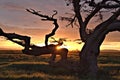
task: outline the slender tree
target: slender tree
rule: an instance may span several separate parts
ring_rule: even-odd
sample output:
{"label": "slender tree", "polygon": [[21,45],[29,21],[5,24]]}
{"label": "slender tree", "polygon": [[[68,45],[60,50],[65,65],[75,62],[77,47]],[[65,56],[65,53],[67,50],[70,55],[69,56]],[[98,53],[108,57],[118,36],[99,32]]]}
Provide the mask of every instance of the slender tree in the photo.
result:
{"label": "slender tree", "polygon": [[[120,13],[120,0],[65,0],[67,4],[67,6],[72,5],[73,7],[74,15],[71,19],[71,17],[61,17],[62,20],[67,20],[71,23],[69,25],[75,26],[73,25],[77,23],[78,21],[78,25],[76,25],[80,28],[78,28],[82,42],[84,42],[85,43],[79,55],[80,57],[80,67],[82,74],[86,74],[90,76],[96,76],[96,75],[98,71],[97,58],[99,55],[100,51],[100,47],[105,38],[105,37],[109,32],[116,31],[120,31],[120,19],[119,21]],[[91,19],[92,21],[94,17],[98,17],[101,22],[99,20],[99,24],[96,25],[94,29],[88,29],[88,27],[90,23]],[[103,17],[103,13],[106,13],[104,12],[109,13],[109,17],[104,19]]]}

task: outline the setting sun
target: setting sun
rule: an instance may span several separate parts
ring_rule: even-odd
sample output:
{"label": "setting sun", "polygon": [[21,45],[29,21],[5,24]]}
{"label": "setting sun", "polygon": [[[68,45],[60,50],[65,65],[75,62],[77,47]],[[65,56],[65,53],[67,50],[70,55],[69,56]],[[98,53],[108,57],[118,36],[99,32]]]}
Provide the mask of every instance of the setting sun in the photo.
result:
{"label": "setting sun", "polygon": [[[79,29],[79,27],[65,27],[68,23],[64,21],[59,20],[59,16],[68,16],[65,14],[67,10],[67,12],[71,12],[70,8],[64,8],[67,6],[60,6],[64,4],[64,1],[58,1],[62,4],[60,4],[59,4],[54,1],[54,2],[49,1],[49,3],[48,3],[44,0],[43,0],[40,2],[35,1],[31,1],[27,2],[28,0],[24,0],[26,1],[26,3],[23,2],[19,0],[14,2],[14,1],[2,0],[4,1],[0,1],[2,5],[1,4],[0,21],[0,28],[4,30],[5,32],[12,33],[21,34],[19,35],[27,36],[31,37],[31,43],[36,45],[39,46],[45,46],[44,42],[46,33],[47,34],[49,34],[49,32],[51,32],[55,25],[54,25],[52,21],[42,21],[43,17],[39,17],[39,16],[32,15],[28,12],[27,12],[25,8],[30,7],[34,9],[42,11],[43,15],[46,15],[51,16],[54,14],[53,9],[54,9],[53,3],[56,5],[57,4],[56,10],[58,10],[59,11],[57,15],[55,15],[55,18],[58,19],[59,28],[56,32],[54,36],[58,38],[66,38],[71,40],[78,39],[80,38]],[[100,49],[103,50],[105,49],[120,50],[120,36],[119,38],[120,33],[116,32],[111,34],[110,34],[106,39],[104,43],[102,44]],[[1,43],[0,49],[18,49],[20,50],[24,48],[14,43],[7,40],[2,40],[0,37],[0,45]],[[69,51],[76,50],[81,50],[84,44],[85,43],[78,44],[72,41],[67,41],[69,42],[64,42],[64,43],[61,47],[67,48]],[[90,22],[89,26],[94,26],[89,28],[93,28],[99,23],[93,21],[92,23]],[[43,6],[43,4],[47,5],[49,6]],[[37,5],[34,5],[35,4]],[[17,7],[14,7],[15,6]],[[12,16],[9,16],[10,15]]]}
{"label": "setting sun", "polygon": [[[66,48],[70,51],[75,50],[79,50],[79,52],[82,48],[84,44],[85,43],[78,44],[74,42],[66,42],[61,46],[55,48],[59,50],[61,48]],[[23,47],[10,41],[6,40],[4,41],[2,41],[1,44],[0,49],[12,49],[19,50],[23,49]],[[108,49],[113,50],[120,50],[120,42],[105,42],[101,45],[100,49],[103,50],[110,50]],[[46,44],[42,43],[35,42],[35,45],[40,46],[46,46],[44,45]],[[32,43],[34,43],[33,41]]]}

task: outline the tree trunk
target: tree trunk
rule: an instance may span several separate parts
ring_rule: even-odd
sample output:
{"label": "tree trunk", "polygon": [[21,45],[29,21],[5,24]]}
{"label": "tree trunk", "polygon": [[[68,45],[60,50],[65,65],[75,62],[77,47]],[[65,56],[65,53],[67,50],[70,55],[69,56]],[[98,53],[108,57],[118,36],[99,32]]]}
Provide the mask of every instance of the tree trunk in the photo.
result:
{"label": "tree trunk", "polygon": [[100,46],[104,40],[106,35],[110,32],[115,31],[120,31],[120,21],[118,21],[120,20],[116,21],[108,26],[107,27],[106,29],[101,31],[100,29],[95,31],[94,30],[94,34],[93,32],[86,41],[83,47],[79,56],[80,56],[80,67],[84,75],[85,74],[86,74],[90,76],[96,76],[97,75],[98,67],[97,62],[97,58],[100,52]]}
{"label": "tree trunk", "polygon": [[99,53],[99,48],[100,46],[96,44],[96,42],[90,40],[85,43],[83,48],[80,54],[80,64],[81,66],[80,67],[83,73],[84,74],[90,76],[96,76],[98,69],[97,61],[97,57]]}

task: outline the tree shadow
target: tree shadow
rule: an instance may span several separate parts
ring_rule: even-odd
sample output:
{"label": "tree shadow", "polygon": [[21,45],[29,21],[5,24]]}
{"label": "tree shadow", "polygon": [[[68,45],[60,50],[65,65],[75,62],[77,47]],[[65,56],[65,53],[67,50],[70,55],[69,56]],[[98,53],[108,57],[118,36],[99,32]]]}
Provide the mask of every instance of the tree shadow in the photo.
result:
{"label": "tree shadow", "polygon": [[24,77],[20,78],[0,78],[0,80],[46,80],[43,78],[39,77],[35,77],[29,78]]}
{"label": "tree shadow", "polygon": [[[27,63],[26,65],[26,63],[12,64],[5,67],[7,69],[15,71],[16,73],[21,71],[23,72],[19,74],[28,74],[28,75],[29,76],[29,74],[37,73],[42,73],[53,76],[57,76],[61,75],[66,76],[72,76],[76,77],[80,80],[119,80],[119,79],[112,77],[114,76],[118,76],[119,78],[120,72],[120,66],[111,66],[109,65],[105,66],[101,66],[98,72],[98,76],[95,78],[84,75],[80,75],[83,73],[81,72],[79,72],[79,63],[76,61],[75,61],[59,62],[61,61],[57,62],[51,65],[44,63],[46,64],[39,62],[41,63],[34,63],[36,64],[31,63]],[[15,80],[22,80],[20,79],[25,80],[27,79],[32,80],[44,80],[43,77],[40,76],[38,77],[22,77]],[[9,80],[11,80],[14,78],[9,78]],[[49,79],[52,80],[54,79]],[[4,80],[3,78],[2,80]]]}
{"label": "tree shadow", "polygon": [[103,68],[102,66],[98,72],[98,78],[101,80],[101,79],[104,80],[119,80],[119,79],[112,77],[115,76],[119,77],[120,73],[120,66],[103,66]]}
{"label": "tree shadow", "polygon": [[7,66],[6,68],[7,68],[14,71],[23,71],[27,73],[30,73],[39,72],[51,75],[71,75],[72,73],[72,72],[64,68],[57,65],[58,66],[52,66],[48,64],[33,64],[27,63],[29,64],[12,64]]}

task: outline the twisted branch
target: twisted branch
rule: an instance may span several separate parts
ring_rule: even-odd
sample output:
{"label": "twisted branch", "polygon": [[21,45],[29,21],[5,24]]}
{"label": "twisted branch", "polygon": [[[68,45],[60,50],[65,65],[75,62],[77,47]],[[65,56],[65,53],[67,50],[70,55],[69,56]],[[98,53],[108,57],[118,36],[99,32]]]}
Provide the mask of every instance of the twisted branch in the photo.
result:
{"label": "twisted branch", "polygon": [[55,12],[52,16],[52,17],[38,13],[41,11],[37,11],[33,9],[26,9],[27,11],[33,14],[41,17],[45,19],[41,19],[41,20],[48,21],[53,21],[53,23],[55,26],[51,33],[47,34],[45,37],[45,45],[48,46],[48,40],[51,36],[55,35],[55,33],[57,30],[59,26],[57,22],[57,19],[52,18],[57,14],[57,11],[55,9],[54,12]]}
{"label": "twisted branch", "polygon": [[[0,27],[0,36],[4,36],[5,37],[9,40],[15,43],[24,47],[25,47],[25,50],[29,50],[29,47],[32,47],[32,45],[30,45],[30,37],[28,36],[23,36],[18,34],[12,33],[5,33]],[[14,40],[14,39],[18,39],[18,40]],[[18,41],[19,39],[21,41]]]}

